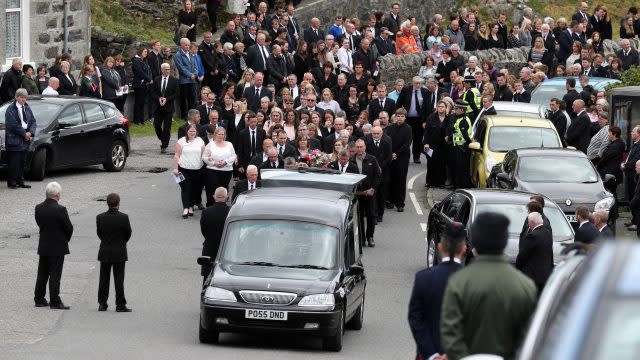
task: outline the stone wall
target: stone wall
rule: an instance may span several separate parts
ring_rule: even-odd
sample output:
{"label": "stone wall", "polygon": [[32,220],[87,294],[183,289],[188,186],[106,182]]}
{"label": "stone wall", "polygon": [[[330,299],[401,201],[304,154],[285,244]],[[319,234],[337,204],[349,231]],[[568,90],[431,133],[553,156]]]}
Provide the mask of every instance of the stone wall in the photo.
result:
{"label": "stone wall", "polygon": [[[62,0],[44,0],[42,1],[31,1],[30,11],[31,15],[31,61],[38,63],[44,63],[51,64],[57,54],[63,52],[64,42],[64,9]],[[70,0],[68,4],[67,20],[68,24],[68,48],[73,55],[73,63],[72,68],[77,69],[81,66],[84,56],[89,53],[91,44],[91,20],[90,1],[80,0]]]}
{"label": "stone wall", "polygon": [[[389,86],[393,85],[394,81],[400,78],[405,80],[405,82],[410,82],[412,78],[418,74],[419,69],[423,62],[424,56],[421,52],[414,54],[407,54],[398,56],[389,54],[380,59],[380,80]],[[489,59],[497,68],[507,68],[513,74],[518,74],[520,69],[526,65],[529,51],[528,47],[523,47],[516,49],[495,49],[467,52],[460,52],[466,61],[471,55],[477,56],[480,60]],[[603,48],[605,55],[611,54],[620,49],[619,45],[615,42],[610,40],[605,40]],[[640,49],[640,40],[632,40],[632,48]]]}

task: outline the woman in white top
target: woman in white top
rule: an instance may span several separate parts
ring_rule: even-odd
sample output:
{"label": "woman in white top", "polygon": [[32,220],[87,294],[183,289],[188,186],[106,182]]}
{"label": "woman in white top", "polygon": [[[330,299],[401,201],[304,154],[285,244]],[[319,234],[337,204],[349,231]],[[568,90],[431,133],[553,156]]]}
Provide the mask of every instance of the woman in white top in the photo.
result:
{"label": "woman in white top", "polygon": [[271,112],[269,120],[265,121],[263,128],[267,135],[271,137],[272,130],[275,125],[283,125],[284,122],[283,113],[281,109],[277,107],[271,108]]}
{"label": "woman in white top", "polygon": [[185,179],[179,183],[181,190],[181,198],[183,207],[183,211],[182,215],[185,219],[189,216],[193,216],[193,208],[196,203],[199,202],[201,185],[202,154],[205,148],[204,141],[197,134],[196,124],[192,124],[187,127],[186,135],[178,140],[175,147],[175,154],[173,160],[173,174],[177,176],[181,173]]}
{"label": "woman in white top", "polygon": [[213,194],[218,187],[223,187],[228,189],[233,170],[233,165],[236,159],[236,154],[233,146],[231,142],[226,141],[226,130],[222,127],[218,127],[214,129],[213,125],[209,125],[207,132],[210,137],[213,132],[213,140],[207,144],[202,155],[202,160],[206,163],[205,174],[205,188],[207,199],[207,206],[213,205]]}
{"label": "woman in white top", "polygon": [[330,109],[331,110],[335,113],[337,113],[341,110],[340,106],[337,101],[333,100],[333,98],[331,90],[327,88],[326,88],[322,90],[322,101],[320,101],[317,105],[318,107],[323,109],[324,110]]}

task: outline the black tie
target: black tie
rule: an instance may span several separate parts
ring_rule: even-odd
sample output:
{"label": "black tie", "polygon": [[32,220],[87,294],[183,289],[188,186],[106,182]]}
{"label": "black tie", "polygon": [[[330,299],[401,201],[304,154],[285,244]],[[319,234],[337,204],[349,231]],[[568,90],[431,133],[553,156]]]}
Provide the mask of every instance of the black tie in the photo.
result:
{"label": "black tie", "polygon": [[266,69],[266,63],[268,56],[266,53],[266,52],[262,46],[258,47],[260,48],[261,56],[262,54],[264,68]]}
{"label": "black tie", "polygon": [[251,190],[253,190],[254,184],[252,183],[250,183],[249,188]]}
{"label": "black tie", "polygon": [[250,148],[251,157],[255,156],[255,147],[256,143],[255,134],[255,130],[251,130],[251,150]]}
{"label": "black tie", "polygon": [[163,81],[161,89],[161,92],[163,96],[164,97],[166,89],[167,79],[166,77],[163,77]]}
{"label": "black tie", "polygon": [[273,162],[271,163],[272,167],[273,168],[274,168],[275,170],[276,166],[275,162]]}
{"label": "black tie", "polygon": [[26,124],[28,124],[28,123],[26,115],[25,107],[24,105],[21,107],[22,113],[23,122]]}
{"label": "black tie", "polygon": [[416,113],[417,111],[419,114],[420,110],[419,111],[420,106],[418,96],[418,90],[414,90],[414,97]]}
{"label": "black tie", "polygon": [[432,96],[432,103],[434,110],[436,107],[436,101],[437,95],[435,91]]}
{"label": "black tie", "polygon": [[379,142],[377,139],[375,142],[375,146],[378,147],[379,147]]}
{"label": "black tie", "polygon": [[383,100],[379,100],[380,104],[380,106],[383,110],[384,106]]}
{"label": "black tie", "polygon": [[343,173],[344,173],[344,165],[341,164],[340,167],[340,172]]}
{"label": "black tie", "polygon": [[314,34],[315,32],[316,37],[318,37],[318,30],[316,29],[314,29]]}
{"label": "black tie", "polygon": [[282,157],[284,155],[283,152],[284,146],[283,147],[281,144],[279,153]]}
{"label": "black tie", "polygon": [[260,96],[260,92],[259,88],[256,88],[256,93],[255,95],[257,99],[258,97],[258,100]]}
{"label": "black tie", "polygon": [[349,45],[350,43],[349,47],[352,51],[353,49],[353,44],[352,37],[350,34],[348,38],[349,40]]}

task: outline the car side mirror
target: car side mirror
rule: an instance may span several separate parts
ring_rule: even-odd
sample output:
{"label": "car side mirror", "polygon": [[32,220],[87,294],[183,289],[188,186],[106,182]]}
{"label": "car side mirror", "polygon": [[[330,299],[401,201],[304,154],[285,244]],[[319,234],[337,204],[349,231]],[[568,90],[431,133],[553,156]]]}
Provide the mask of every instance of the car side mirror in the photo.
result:
{"label": "car side mirror", "polygon": [[364,267],[363,267],[359,265],[351,265],[349,269],[349,273],[352,275],[363,275],[364,273]]}
{"label": "car side mirror", "polygon": [[512,182],[512,177],[507,173],[501,172],[496,175],[496,178],[500,181],[505,182],[511,184]]}
{"label": "car side mirror", "polygon": [[213,261],[211,257],[209,256],[200,256],[199,258],[198,256],[197,263],[200,265],[208,265],[212,263]]}
{"label": "car side mirror", "polygon": [[473,142],[468,145],[468,146],[470,150],[475,151],[480,151],[482,150],[479,142]]}

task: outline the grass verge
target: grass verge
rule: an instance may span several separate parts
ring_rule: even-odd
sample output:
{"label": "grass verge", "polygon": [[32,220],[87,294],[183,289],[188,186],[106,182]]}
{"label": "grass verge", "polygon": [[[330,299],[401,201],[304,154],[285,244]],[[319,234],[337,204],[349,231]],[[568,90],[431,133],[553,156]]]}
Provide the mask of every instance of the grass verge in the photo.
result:
{"label": "grass verge", "polygon": [[173,43],[173,35],[172,26],[165,20],[156,21],[152,18],[148,17],[137,16],[131,12],[129,12],[116,1],[112,0],[91,0],[91,20],[93,25],[99,26],[105,31],[120,35],[140,41],[149,41],[153,39],[158,39],[164,44],[169,44]]}

